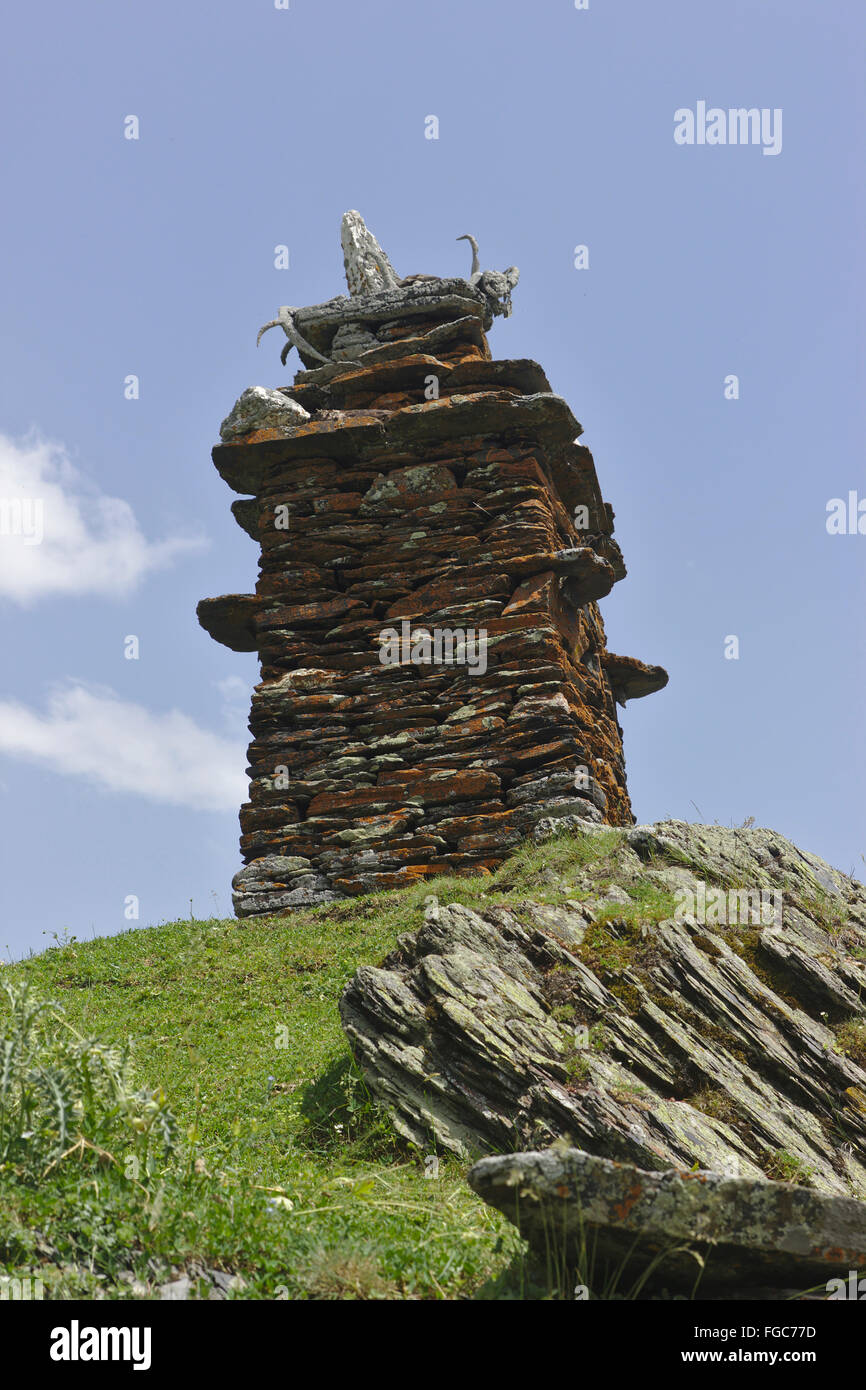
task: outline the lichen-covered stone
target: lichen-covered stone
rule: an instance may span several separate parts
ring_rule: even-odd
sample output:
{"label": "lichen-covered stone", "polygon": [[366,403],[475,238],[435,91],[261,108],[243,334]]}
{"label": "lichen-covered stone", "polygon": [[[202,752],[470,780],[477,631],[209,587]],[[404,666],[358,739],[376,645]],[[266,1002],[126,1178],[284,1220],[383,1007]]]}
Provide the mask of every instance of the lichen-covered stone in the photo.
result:
{"label": "lichen-covered stone", "polygon": [[745,1297],[775,1290],[794,1293],[815,1287],[826,1292],[827,1282],[866,1265],[866,1203],[841,1196],[828,1196],[773,1181],[725,1177],[713,1172],[671,1169],[663,1173],[645,1171],[563,1146],[541,1152],[525,1152],[481,1159],[468,1173],[469,1186],[485,1201],[506,1215],[542,1257],[556,1256],[585,1270],[592,1265],[599,1281],[615,1275],[620,1288],[645,1278],[644,1294],[661,1288],[705,1297],[731,1290]]}
{"label": "lichen-covered stone", "polygon": [[233,902],[238,916],[268,915],[296,908],[314,906],[334,900],[338,895],[332,891],[326,879],[311,871],[311,861],[303,856],[268,855],[254,861],[238,872],[232,880]]}
{"label": "lichen-covered stone", "polygon": [[239,439],[248,437],[260,431],[272,431],[277,435],[309,419],[309,412],[284,393],[259,386],[251,386],[244,391],[220,426],[220,436],[224,443],[231,443]]}

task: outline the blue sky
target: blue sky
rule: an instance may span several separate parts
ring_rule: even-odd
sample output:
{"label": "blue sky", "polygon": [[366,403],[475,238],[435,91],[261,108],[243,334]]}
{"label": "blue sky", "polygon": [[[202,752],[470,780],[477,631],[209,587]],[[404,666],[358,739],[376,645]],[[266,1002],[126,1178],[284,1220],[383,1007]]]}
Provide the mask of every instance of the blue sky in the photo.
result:
{"label": "blue sky", "polygon": [[[520,265],[513,317],[491,331],[495,356],[536,358],[582,422],[630,573],[602,605],[611,649],[667,666],[670,686],[621,713],[635,815],[768,824],[845,870],[864,876],[864,536],[827,534],[827,502],[866,489],[863,465],[865,10],[853,0],[592,0],[580,11],[571,0],[293,1],[282,11],[269,0],[69,6],[52,1],[9,12],[0,72],[4,125],[0,498],[42,497],[46,526],[41,545],[0,534],[0,788],[4,810],[0,955],[44,948],[53,932],[91,936],[185,915],[229,915],[247,737],[245,723],[257,662],[212,643],[194,618],[198,598],[254,587],[257,549],[230,516],[231,495],[209,460],[220,422],[245,386],[289,384],[274,334],[255,347],[256,330],[284,303],[310,304],[344,291],[338,224],[345,208],[359,208],[401,273],[468,271],[467,231],[478,236],[484,266]],[[674,112],[698,105],[782,109],[782,147],[676,145]],[[274,247],[289,246],[289,270],[274,268]],[[574,246],[589,247],[589,269],[574,269]],[[126,116],[138,116],[140,139],[124,139]],[[739,377],[739,400],[724,398],[727,375]],[[140,378],[139,400],[124,398],[127,376]],[[425,139],[426,116],[439,117],[439,140]],[[739,660],[724,658],[727,636],[739,637]],[[139,659],[124,659],[126,637],[138,637]],[[138,922],[123,915],[132,894],[138,899]]]}

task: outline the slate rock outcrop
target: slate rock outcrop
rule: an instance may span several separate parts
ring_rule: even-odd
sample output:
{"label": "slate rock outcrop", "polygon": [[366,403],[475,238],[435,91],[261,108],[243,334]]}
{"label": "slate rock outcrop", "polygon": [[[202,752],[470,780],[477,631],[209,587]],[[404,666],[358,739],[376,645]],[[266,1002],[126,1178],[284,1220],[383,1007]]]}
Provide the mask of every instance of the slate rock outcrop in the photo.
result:
{"label": "slate rock outcrop", "polygon": [[744,1178],[785,1178],[824,1193],[866,1199],[866,888],[772,832],[670,822],[624,829],[588,826],[576,836],[544,896],[449,905],[430,897],[420,929],[406,934],[382,967],[360,967],[339,1004],[344,1030],[368,1083],[406,1139],[471,1157],[546,1147],[560,1140],[587,1153],[650,1170],[701,1168]]}
{"label": "slate rock outcrop", "polygon": [[[234,883],[238,916],[277,913],[307,902],[403,885],[446,872],[482,872],[495,868],[541,820],[562,816],[621,825],[632,823],[616,704],[661,688],[668,678],[662,668],[608,653],[598,602],[625,573],[609,506],[602,498],[590,452],[576,442],[582,428],[536,362],[492,360],[485,335],[497,314],[508,314],[518,271],[473,271],[470,279],[412,276],[401,279],[356,212],[344,218],[343,245],[350,295],[298,310],[285,306],[267,328],[281,326],[305,365],[290,388],[249,388],[226,419],[212,458],[222,478],[242,497],[232,507],[237,521],[262,547],[256,593],[202,600],[198,620],[215,639],[238,651],[258,651],[262,667],[250,714],[250,801],[241,808],[243,869]],[[310,872],[301,886],[285,879],[283,863],[304,859]]]}

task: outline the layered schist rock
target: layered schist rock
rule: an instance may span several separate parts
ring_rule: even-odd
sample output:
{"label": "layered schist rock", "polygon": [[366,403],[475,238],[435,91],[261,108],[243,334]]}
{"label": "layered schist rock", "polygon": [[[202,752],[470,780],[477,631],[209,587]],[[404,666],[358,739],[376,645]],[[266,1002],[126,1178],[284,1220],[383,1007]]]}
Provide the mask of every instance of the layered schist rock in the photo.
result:
{"label": "layered schist rock", "polygon": [[479,271],[476,254],[470,279],[401,278],[356,213],[345,215],[343,245],[350,295],[302,309],[284,308],[276,321],[305,364],[290,388],[246,390],[224,423],[213,458],[220,475],[242,498],[232,505],[237,521],[262,547],[257,592],[202,601],[198,619],[213,637],[237,651],[258,650],[262,668],[250,715],[250,801],[241,810],[243,869],[234,882],[238,916],[276,912],[341,895],[397,886],[445,872],[477,872],[497,866],[541,818],[568,816],[620,825],[632,824],[616,705],[665,685],[664,670],[608,653],[598,602],[626,572],[588,449],[576,443],[581,427],[536,362],[491,359],[485,334],[497,314],[507,314],[518,271]]}
{"label": "layered schist rock", "polygon": [[771,830],[698,826],[674,821],[619,829],[590,826],[578,835],[562,837],[557,859],[552,826],[538,827],[532,838],[551,837],[551,856],[535,894],[505,894],[506,884],[478,895],[476,907],[438,901],[434,892],[412,913],[394,951],[379,967],[361,966],[339,1002],[344,1030],[372,1094],[389,1109],[396,1130],[417,1146],[432,1143],[459,1155],[508,1154],[561,1142],[602,1158],[655,1171],[698,1167],[742,1178],[785,1177],[827,1194],[866,1198],[866,888]]}

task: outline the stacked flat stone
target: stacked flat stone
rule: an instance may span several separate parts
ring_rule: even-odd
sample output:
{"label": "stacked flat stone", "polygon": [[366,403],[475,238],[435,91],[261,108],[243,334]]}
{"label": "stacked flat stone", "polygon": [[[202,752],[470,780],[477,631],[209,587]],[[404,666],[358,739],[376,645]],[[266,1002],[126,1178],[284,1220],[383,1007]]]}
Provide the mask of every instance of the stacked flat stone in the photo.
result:
{"label": "stacked flat stone", "polygon": [[[292,312],[305,366],[290,388],[247,390],[224,424],[212,458],[222,478],[244,498],[232,504],[237,521],[262,546],[257,592],[202,601],[197,612],[206,631],[236,651],[258,651],[262,669],[250,715],[250,801],[240,809],[244,866],[233,882],[237,916],[266,914],[451,873],[490,872],[543,821],[565,817],[628,826],[631,816],[616,703],[662,687],[665,671],[609,653],[597,601],[626,573],[589,450],[575,442],[582,429],[534,361],[492,360],[485,337],[497,305],[470,281],[417,277],[386,289]],[[474,633],[477,647],[443,651],[423,640],[443,631]]]}

